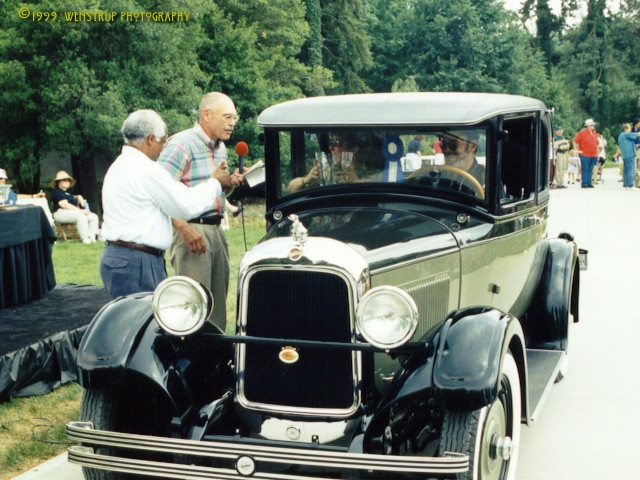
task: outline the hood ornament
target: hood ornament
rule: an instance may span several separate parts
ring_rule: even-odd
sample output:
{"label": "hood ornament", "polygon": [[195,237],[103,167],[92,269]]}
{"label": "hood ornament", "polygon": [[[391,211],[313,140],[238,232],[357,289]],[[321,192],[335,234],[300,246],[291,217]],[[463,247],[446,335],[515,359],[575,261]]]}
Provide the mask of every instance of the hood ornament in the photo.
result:
{"label": "hood ornament", "polygon": [[308,232],[307,230],[299,219],[297,215],[292,214],[287,217],[292,222],[291,233],[292,239],[301,246],[304,244],[308,236]]}

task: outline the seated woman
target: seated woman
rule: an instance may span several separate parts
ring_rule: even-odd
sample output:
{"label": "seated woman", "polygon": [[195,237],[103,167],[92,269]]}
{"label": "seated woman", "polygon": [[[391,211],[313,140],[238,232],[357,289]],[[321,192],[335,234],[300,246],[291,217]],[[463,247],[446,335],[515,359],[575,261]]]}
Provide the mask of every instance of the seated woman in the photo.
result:
{"label": "seated woman", "polygon": [[59,171],[51,184],[54,189],[53,196],[53,206],[54,210],[53,217],[59,223],[76,224],[79,235],[83,243],[87,244],[95,242],[98,229],[98,216],[83,207],[88,204],[81,195],[75,196],[66,191],[76,183],[74,179],[64,171]]}

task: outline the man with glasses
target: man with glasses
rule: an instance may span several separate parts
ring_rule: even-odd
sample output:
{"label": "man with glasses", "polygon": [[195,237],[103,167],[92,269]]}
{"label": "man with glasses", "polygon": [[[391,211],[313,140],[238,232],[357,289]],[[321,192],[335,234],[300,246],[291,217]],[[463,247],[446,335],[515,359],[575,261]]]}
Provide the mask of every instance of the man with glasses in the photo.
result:
{"label": "man with glasses", "polygon": [[224,188],[216,198],[216,207],[207,215],[194,218],[187,221],[176,219],[172,221],[174,227],[173,242],[169,253],[169,257],[176,274],[190,277],[200,282],[212,292],[214,300],[214,307],[211,318],[212,322],[224,332],[226,325],[226,301],[230,272],[228,247],[224,233],[220,225],[224,214],[225,194],[244,180],[238,169],[231,175],[227,170],[227,150],[224,142],[230,138],[238,119],[237,111],[233,102],[228,96],[218,92],[211,92],[204,96],[199,107],[199,118],[194,127],[172,135],[157,162],[166,169],[172,177],[188,186],[195,186],[211,177],[219,179]]}
{"label": "man with glasses", "polygon": [[445,164],[462,170],[472,175],[484,188],[485,182],[485,167],[479,163],[475,157],[478,147],[478,131],[450,131],[442,134],[441,148],[445,158]]}
{"label": "man with glasses", "polygon": [[228,179],[207,179],[194,188],[189,188],[172,178],[156,161],[166,141],[168,129],[161,117],[153,110],[139,110],[134,112],[124,121],[121,131],[125,143],[120,154],[109,168],[105,177],[102,192],[104,215],[102,234],[105,244],[100,261],[100,274],[110,299],[142,291],[152,291],[166,276],[164,252],[172,243],[172,218],[188,219],[210,210],[224,187],[231,185]]}

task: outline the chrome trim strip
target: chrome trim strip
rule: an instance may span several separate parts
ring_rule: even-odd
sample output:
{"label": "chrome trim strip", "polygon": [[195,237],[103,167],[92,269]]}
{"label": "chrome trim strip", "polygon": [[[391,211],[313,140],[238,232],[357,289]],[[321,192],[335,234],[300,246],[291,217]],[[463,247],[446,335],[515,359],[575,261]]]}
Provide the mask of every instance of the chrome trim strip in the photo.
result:
{"label": "chrome trim strip", "polygon": [[[68,437],[73,440],[100,447],[104,446],[146,451],[156,453],[160,452],[181,455],[188,455],[235,460],[242,456],[249,456],[257,462],[338,469],[355,469],[367,471],[409,472],[427,474],[449,474],[466,472],[469,467],[469,456],[461,454],[447,452],[445,457],[429,457],[350,453],[342,451],[279,447],[262,444],[252,444],[200,441],[132,434],[95,430],[91,422],[69,422],[66,427]],[[151,475],[157,474],[152,468],[170,468],[175,470],[174,477],[187,479],[202,478],[241,478],[233,470],[227,469],[162,463],[99,455],[89,452],[86,446],[69,448],[69,460],[84,466]],[[252,478],[275,478],[287,479],[300,478],[299,473],[296,477],[288,476],[278,477],[270,473],[266,476],[255,473]],[[214,477],[213,474],[230,475],[227,477]],[[202,472],[203,476],[194,476],[194,472]]]}
{"label": "chrome trim strip", "polygon": [[[107,456],[93,453],[93,449],[85,447],[70,446],[68,450],[68,462],[95,469],[148,476],[186,480],[233,480],[250,478],[260,480],[300,480],[300,475],[288,475],[269,472],[265,473],[255,473],[248,477],[229,469],[177,464],[162,462],[153,462],[149,461]],[[332,478],[304,477],[309,480],[343,480],[337,477]]]}

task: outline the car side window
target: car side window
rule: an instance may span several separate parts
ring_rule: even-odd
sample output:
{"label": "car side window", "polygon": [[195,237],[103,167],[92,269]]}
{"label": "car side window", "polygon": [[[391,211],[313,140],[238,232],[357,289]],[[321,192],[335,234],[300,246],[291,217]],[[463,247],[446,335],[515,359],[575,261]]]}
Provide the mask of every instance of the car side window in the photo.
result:
{"label": "car side window", "polygon": [[536,158],[535,137],[535,115],[527,115],[514,118],[504,119],[503,128],[508,133],[502,145],[501,172],[502,189],[501,204],[524,200],[532,196],[535,191],[535,168]]}

